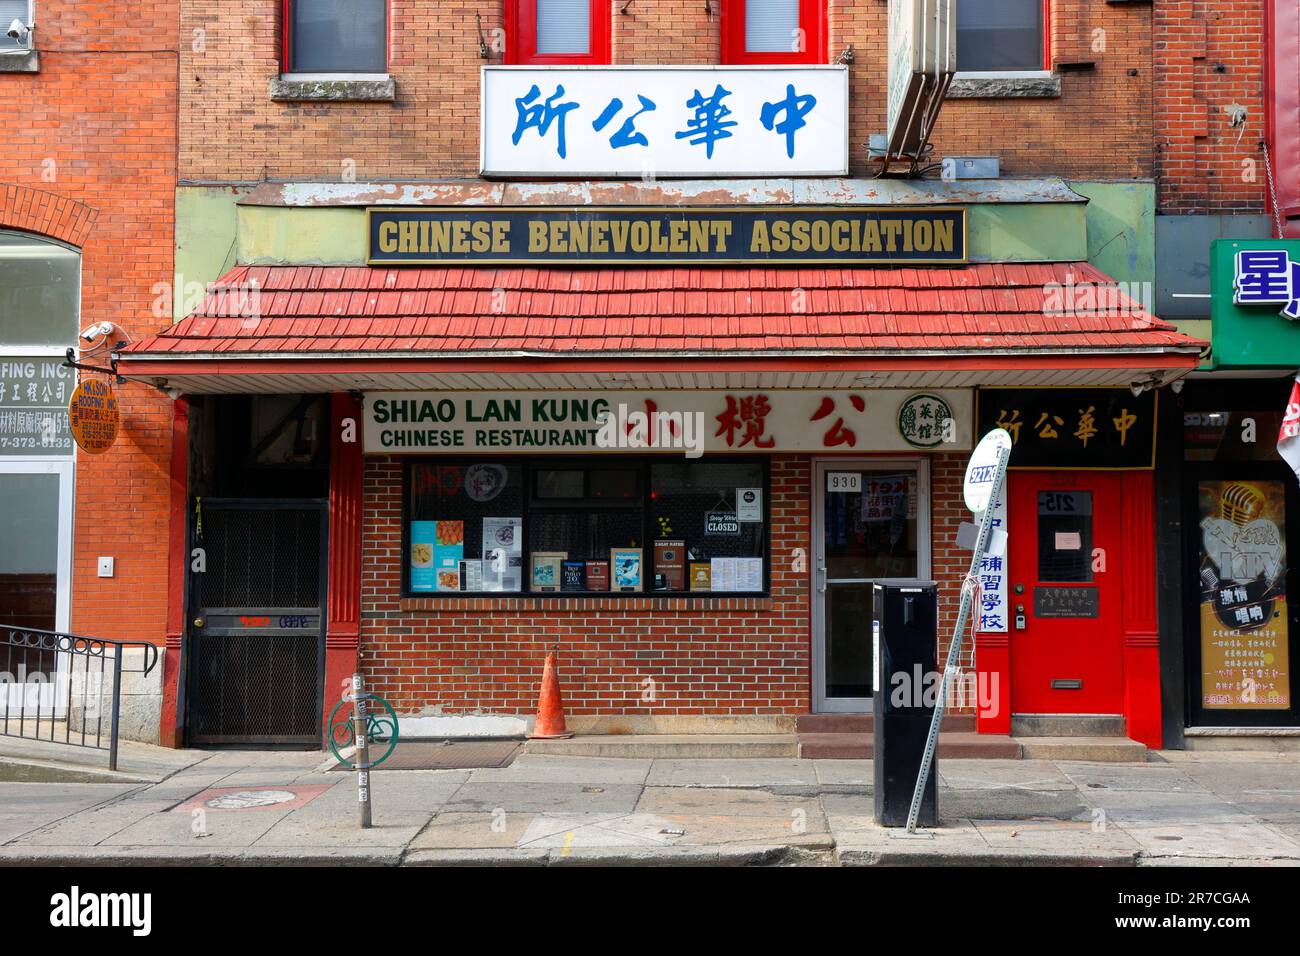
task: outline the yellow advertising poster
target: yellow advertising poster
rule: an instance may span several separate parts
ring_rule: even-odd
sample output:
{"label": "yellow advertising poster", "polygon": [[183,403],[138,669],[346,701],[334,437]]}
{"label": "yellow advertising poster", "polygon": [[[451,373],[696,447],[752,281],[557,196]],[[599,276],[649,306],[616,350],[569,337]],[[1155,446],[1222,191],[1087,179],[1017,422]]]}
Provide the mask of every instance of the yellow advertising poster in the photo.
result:
{"label": "yellow advertising poster", "polygon": [[1276,710],[1290,707],[1288,610],[1286,598],[1285,491],[1282,481],[1246,480],[1238,481],[1201,481],[1198,486],[1201,541],[1200,580],[1200,620],[1203,708],[1223,710]]}

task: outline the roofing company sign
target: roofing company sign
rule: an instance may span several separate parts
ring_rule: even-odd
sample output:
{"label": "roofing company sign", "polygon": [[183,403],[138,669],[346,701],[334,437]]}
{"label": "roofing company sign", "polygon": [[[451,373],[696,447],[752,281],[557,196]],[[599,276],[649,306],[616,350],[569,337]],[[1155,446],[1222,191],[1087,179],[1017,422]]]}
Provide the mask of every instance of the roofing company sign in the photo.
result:
{"label": "roofing company sign", "polygon": [[578,68],[483,66],[481,88],[481,174],[490,177],[723,177],[842,176],[848,173],[848,75],[846,66],[750,67],[619,66]]}

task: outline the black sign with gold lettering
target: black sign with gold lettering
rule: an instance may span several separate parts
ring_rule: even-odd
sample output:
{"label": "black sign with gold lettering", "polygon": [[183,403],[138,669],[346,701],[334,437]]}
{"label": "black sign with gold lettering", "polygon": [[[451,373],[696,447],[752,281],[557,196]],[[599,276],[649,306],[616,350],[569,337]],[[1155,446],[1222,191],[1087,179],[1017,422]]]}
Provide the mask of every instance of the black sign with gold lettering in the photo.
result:
{"label": "black sign with gold lettering", "polygon": [[966,214],[963,208],[833,207],[728,207],[724,208],[554,207],[461,207],[381,208],[368,209],[369,259],[370,264],[530,264],[534,265],[625,264],[648,265],[679,264],[705,265],[730,263],[879,265],[886,264],[962,263],[966,261]]}
{"label": "black sign with gold lettering", "polygon": [[977,435],[1001,426],[1012,435],[1013,445],[1009,463],[1010,468],[1147,469],[1154,468],[1157,394],[1153,389],[1135,397],[1129,389],[1093,388],[1050,388],[1033,390],[1005,389],[980,389],[977,393]]}

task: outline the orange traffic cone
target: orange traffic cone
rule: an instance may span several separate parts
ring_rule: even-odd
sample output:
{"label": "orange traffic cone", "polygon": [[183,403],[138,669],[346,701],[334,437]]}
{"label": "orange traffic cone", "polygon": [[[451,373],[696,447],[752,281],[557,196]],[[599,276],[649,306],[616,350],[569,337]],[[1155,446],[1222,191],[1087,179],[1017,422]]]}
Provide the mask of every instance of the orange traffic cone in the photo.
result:
{"label": "orange traffic cone", "polygon": [[566,731],[561,692],[554,653],[548,653],[545,659],[540,695],[534,730],[527,736],[531,739],[569,738],[574,735]]}

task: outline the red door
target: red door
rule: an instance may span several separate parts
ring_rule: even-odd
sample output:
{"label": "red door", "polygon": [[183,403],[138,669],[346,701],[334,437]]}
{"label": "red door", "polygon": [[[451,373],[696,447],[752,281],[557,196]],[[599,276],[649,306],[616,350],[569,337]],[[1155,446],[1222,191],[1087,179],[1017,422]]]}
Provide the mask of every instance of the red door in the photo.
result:
{"label": "red door", "polygon": [[1082,471],[1078,472],[1015,472],[1010,476],[1008,521],[1012,617],[1010,690],[1012,714],[1121,714],[1123,710],[1121,531],[1121,486],[1118,474]]}

